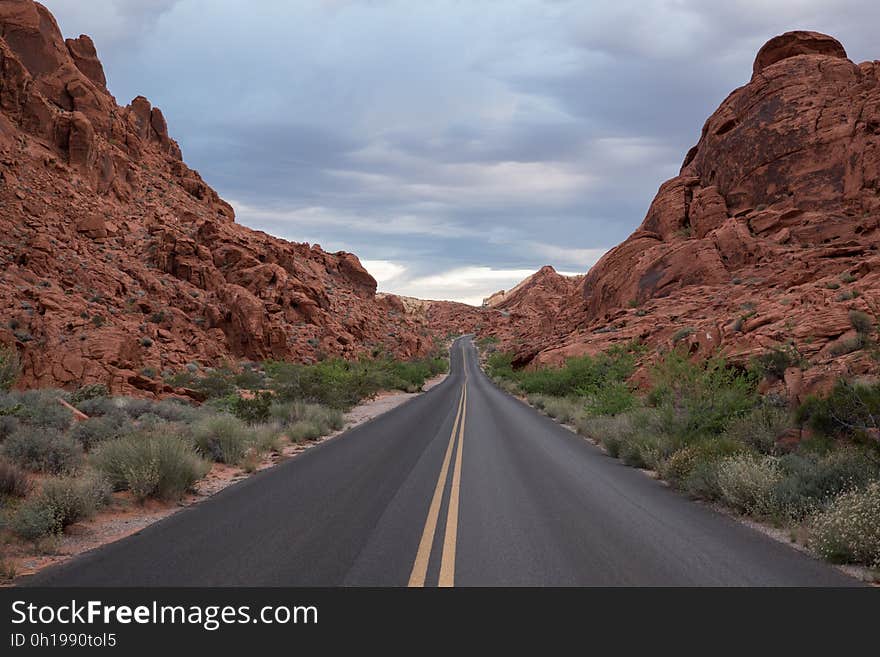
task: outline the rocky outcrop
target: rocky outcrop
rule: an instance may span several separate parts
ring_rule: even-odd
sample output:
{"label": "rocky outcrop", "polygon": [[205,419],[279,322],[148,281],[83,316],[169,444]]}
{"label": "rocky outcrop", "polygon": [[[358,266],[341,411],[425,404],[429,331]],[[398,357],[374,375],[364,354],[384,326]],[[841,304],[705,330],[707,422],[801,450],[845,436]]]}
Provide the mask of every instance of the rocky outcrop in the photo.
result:
{"label": "rocky outcrop", "polygon": [[375,297],[376,283],[353,254],[324,252],[320,247],[288,242],[235,224],[233,209],[185,162],[161,111],[141,96],[122,108],[107,91],[105,75],[91,39],[85,36],[65,41],[51,13],[32,0],[4,0],[0,5],[0,277],[0,343],[19,349],[24,367],[22,386],[73,386],[101,381],[118,392],[163,394],[162,373],[178,370],[194,360],[213,365],[225,360],[279,358],[313,361],[326,355],[353,357],[378,351],[408,358],[426,353],[435,344],[426,326]]}
{"label": "rocky outcrop", "polygon": [[[615,343],[637,338],[664,349],[682,343],[695,353],[721,352],[740,362],[771,348],[790,345],[812,366],[807,380],[876,370],[867,350],[846,351],[838,345],[854,335],[849,311],[865,312],[876,322],[880,298],[880,61],[855,64],[847,59],[843,47],[831,37],[809,32],[792,32],[773,38],[758,53],[751,82],[731,93],[704,125],[699,142],[688,152],[679,175],[661,186],[640,227],[626,241],[606,254],[581,281],[576,292],[557,300],[542,319],[496,325],[492,329],[519,352],[520,362],[560,362],[565,356],[598,351]],[[551,329],[535,331],[535,323],[554,316]]]}

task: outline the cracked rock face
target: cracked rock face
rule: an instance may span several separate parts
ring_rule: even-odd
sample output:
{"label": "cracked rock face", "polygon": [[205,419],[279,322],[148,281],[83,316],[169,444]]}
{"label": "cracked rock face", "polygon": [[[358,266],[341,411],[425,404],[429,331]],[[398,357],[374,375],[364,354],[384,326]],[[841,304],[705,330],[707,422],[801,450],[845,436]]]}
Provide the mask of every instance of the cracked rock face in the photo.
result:
{"label": "cracked rock face", "polygon": [[30,0],[4,0],[0,5],[0,320],[0,343],[18,349],[25,367],[20,385],[73,387],[100,381],[119,393],[156,395],[177,393],[162,382],[161,373],[180,370],[188,363],[218,364],[228,360],[273,358],[312,361],[325,355],[353,357],[378,351],[408,358],[423,355],[434,347],[426,319],[399,313],[392,299],[376,299],[376,283],[351,253],[327,253],[318,246],[288,242],[235,224],[233,209],[184,162],[161,111],[141,96],[122,108],[107,91],[105,75],[93,43],[86,35],[65,41],[49,10]]}
{"label": "cracked rock face", "polygon": [[[815,32],[791,32],[771,39],[756,56],[753,80],[731,93],[704,125],[698,144],[688,152],[679,175],[662,184],[640,227],[592,268],[573,293],[557,301],[561,311],[549,330],[536,330],[534,323],[497,322],[493,330],[518,352],[520,362],[557,363],[570,355],[596,352],[618,342],[638,338],[668,349],[672,335],[682,328],[695,329],[685,341],[693,352],[707,354],[718,350],[741,362],[770,348],[791,342],[814,366],[805,376],[806,385],[844,373],[858,374],[877,370],[866,349],[841,356],[832,354],[834,344],[854,335],[848,316],[851,309],[877,317],[880,300],[880,62],[852,63],[837,40]],[[522,342],[521,336],[534,334],[542,336]]]}

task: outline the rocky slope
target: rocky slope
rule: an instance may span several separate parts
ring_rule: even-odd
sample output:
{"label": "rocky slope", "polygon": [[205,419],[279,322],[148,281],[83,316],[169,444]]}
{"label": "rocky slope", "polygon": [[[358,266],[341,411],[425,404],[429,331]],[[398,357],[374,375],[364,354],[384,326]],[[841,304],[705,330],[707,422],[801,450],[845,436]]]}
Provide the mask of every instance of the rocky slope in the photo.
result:
{"label": "rocky slope", "polygon": [[161,111],[141,96],[122,108],[108,91],[103,69],[89,36],[65,40],[49,10],[30,0],[2,0],[0,8],[0,343],[18,349],[24,366],[22,386],[74,386],[101,381],[119,392],[164,393],[161,372],[178,370],[190,362],[218,363],[227,359],[285,358],[311,360],[323,354],[349,357],[379,349],[407,358],[425,353],[434,345],[425,325],[413,320],[389,299],[376,299],[376,283],[353,254],[324,252],[320,247],[287,242],[235,224],[233,209],[184,162]]}
{"label": "rocky slope", "polygon": [[[880,62],[852,63],[837,40],[812,32],[791,32],[772,39],[758,52],[750,82],[730,94],[704,125],[699,142],[686,155],[680,174],[662,185],[639,229],[592,268],[571,294],[562,290],[547,309],[538,309],[533,320],[493,323],[492,330],[517,352],[519,362],[556,363],[570,355],[594,352],[636,337],[660,348],[685,343],[693,353],[708,354],[719,350],[740,362],[774,347],[792,346],[810,365],[805,374],[809,384],[877,370],[868,348],[847,349],[860,343],[849,311],[865,312],[876,323],[880,299]],[[800,375],[791,370],[792,388],[801,388]]]}

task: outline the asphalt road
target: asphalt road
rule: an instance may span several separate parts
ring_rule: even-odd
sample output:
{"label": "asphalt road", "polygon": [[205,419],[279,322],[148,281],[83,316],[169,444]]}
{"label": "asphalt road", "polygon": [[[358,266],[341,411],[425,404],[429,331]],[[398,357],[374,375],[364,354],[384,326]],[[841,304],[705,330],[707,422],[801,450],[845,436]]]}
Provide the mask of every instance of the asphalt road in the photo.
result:
{"label": "asphalt road", "polygon": [[495,387],[480,370],[474,345],[465,337],[452,346],[450,375],[442,384],[390,412],[322,444],[277,467],[255,475],[132,536],[31,577],[24,584],[51,586],[267,586],[348,585],[413,586],[677,585],[844,586],[858,583],[835,569],[690,500],[614,459]]}

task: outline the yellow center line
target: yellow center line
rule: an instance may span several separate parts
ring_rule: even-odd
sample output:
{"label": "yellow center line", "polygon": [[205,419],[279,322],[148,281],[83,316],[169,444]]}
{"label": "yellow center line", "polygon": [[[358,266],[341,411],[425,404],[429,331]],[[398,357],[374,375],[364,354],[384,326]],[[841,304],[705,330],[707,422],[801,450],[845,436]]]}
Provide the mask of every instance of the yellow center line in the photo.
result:
{"label": "yellow center line", "polygon": [[428,513],[416,557],[408,583],[409,587],[424,587],[431,550],[434,540],[441,502],[445,485],[450,461],[459,421],[462,415],[467,385],[463,385],[456,417]]}
{"label": "yellow center line", "polygon": [[464,406],[459,429],[455,463],[449,501],[445,535],[441,560],[440,572],[438,586],[443,587],[454,587],[455,564],[459,507],[460,488],[463,442],[467,409],[467,387],[465,383]]}

